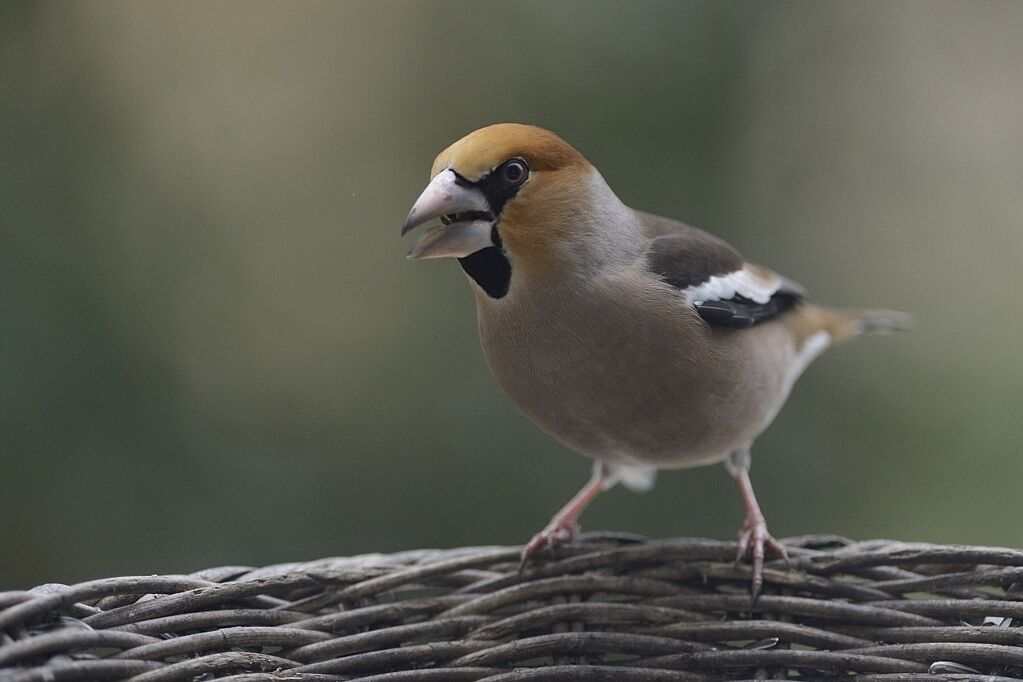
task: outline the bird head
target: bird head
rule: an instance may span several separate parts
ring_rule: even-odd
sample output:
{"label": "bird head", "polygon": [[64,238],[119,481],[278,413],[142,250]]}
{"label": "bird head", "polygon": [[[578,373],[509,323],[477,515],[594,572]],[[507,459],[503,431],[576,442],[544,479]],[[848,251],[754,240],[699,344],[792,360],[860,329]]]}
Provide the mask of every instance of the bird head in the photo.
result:
{"label": "bird head", "polygon": [[501,298],[507,293],[513,270],[536,278],[550,272],[566,272],[586,260],[587,243],[608,241],[597,234],[610,222],[603,213],[624,208],[589,162],[579,152],[555,134],[535,126],[516,124],[496,124],[474,131],[440,153],[433,164],[431,180],[410,211],[401,234],[438,218],[442,224],[424,234],[407,255],[411,259],[453,257],[490,298]]}

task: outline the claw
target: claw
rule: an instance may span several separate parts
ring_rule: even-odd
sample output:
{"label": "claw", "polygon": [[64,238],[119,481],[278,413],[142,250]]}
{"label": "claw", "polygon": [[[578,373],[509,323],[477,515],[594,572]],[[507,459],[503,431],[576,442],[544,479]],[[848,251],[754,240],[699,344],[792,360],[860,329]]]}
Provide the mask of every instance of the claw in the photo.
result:
{"label": "claw", "polygon": [[553,517],[547,526],[533,537],[523,548],[517,572],[521,574],[528,560],[543,548],[550,548],[553,557],[553,547],[572,541],[581,531],[576,519],[603,488],[606,478],[604,465],[598,461],[595,465],[589,482],[560,510]]}
{"label": "claw", "polygon": [[751,588],[752,600],[754,607],[759,596],[764,582],[763,571],[765,555],[769,553],[788,562],[789,558],[785,549],[780,543],[769,534],[764,517],[760,515],[749,514],[739,532],[736,562],[740,562],[749,554],[753,565],[753,574]]}
{"label": "claw", "polygon": [[521,574],[530,558],[545,548],[549,549],[553,559],[555,547],[572,541],[580,531],[578,524],[573,521],[560,519],[556,517],[550,524],[532,538],[523,548],[517,572]]}

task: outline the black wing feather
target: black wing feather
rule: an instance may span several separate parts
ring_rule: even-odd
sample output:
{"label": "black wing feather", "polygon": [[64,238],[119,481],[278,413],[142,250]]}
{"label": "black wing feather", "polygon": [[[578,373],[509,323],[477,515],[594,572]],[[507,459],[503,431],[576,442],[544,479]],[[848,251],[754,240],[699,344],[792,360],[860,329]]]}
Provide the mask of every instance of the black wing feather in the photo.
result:
{"label": "black wing feather", "polygon": [[747,328],[778,316],[795,305],[799,300],[799,296],[788,292],[778,292],[769,299],[766,303],[760,304],[738,295],[728,300],[703,301],[694,306],[698,314],[711,325],[735,328]]}
{"label": "black wing feather", "polygon": [[[694,228],[678,224],[679,228],[664,234],[665,230],[651,240],[647,256],[647,269],[666,283],[682,291],[705,282],[715,276],[725,276],[744,267],[745,262],[739,254],[722,240]],[[804,296],[804,290],[799,285],[784,278],[779,278],[779,289],[766,303],[758,303],[740,295],[724,300],[701,301],[693,307],[707,323],[716,326],[732,328],[748,328],[778,316],[793,307]]]}

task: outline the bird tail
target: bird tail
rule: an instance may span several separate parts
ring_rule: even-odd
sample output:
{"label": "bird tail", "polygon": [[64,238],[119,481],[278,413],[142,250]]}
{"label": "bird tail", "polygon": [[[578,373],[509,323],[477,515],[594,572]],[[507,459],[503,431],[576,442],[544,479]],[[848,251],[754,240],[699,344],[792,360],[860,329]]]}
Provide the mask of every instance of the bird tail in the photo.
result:
{"label": "bird tail", "polygon": [[912,325],[912,316],[902,312],[880,309],[848,310],[823,308],[814,306],[812,317],[816,318],[818,328],[828,331],[833,343],[862,334],[885,334],[909,329]]}
{"label": "bird tail", "polygon": [[887,334],[910,329],[913,321],[910,315],[902,312],[882,309],[872,309],[874,310],[857,311],[853,313],[856,319],[856,331],[860,334]]}

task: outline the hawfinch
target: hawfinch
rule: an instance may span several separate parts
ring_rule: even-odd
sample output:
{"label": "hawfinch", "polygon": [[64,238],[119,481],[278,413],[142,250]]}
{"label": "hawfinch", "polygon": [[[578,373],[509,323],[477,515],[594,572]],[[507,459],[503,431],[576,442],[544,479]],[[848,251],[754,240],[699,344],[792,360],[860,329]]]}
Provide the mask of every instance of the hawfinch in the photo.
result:
{"label": "hawfinch", "polygon": [[722,462],[738,483],[747,513],[739,534],[738,558],[751,556],[754,598],[762,586],[765,551],[785,558],[785,550],[769,533],[749,478],[751,444],[777,415],[796,379],[816,356],[837,342],[862,333],[885,332],[907,327],[908,316],[891,311],[837,311],[805,302],[802,286],[747,260],[723,240],[686,224],[628,208],[581,153],[549,131],[528,125],[496,124],[473,132],[441,152],[433,164],[431,180],[409,213],[401,234],[438,218],[442,224],[424,234],[407,254],[410,259],[455,257],[467,276],[476,299],[479,333],[486,360],[498,384],[526,416],[562,443],[594,460],[593,477],[522,550],[523,563],[539,550],[572,540],[579,529],[576,519],[597,494],[619,482],[636,491],[650,488],[658,469],[686,468]]}

